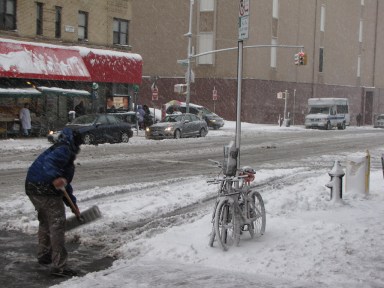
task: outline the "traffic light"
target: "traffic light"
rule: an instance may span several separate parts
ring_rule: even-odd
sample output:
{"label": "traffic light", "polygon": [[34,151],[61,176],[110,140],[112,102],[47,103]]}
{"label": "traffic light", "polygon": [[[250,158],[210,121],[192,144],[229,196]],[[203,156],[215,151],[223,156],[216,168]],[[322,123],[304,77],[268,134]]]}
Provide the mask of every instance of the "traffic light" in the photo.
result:
{"label": "traffic light", "polygon": [[299,65],[306,65],[307,63],[307,57],[306,53],[302,52],[300,52],[298,53],[299,59]]}

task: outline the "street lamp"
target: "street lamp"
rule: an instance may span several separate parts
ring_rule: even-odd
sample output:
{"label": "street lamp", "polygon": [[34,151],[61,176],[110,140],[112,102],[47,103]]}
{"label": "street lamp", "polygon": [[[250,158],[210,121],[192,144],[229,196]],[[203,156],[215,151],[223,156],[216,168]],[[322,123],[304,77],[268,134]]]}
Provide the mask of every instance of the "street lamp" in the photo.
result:
{"label": "street lamp", "polygon": [[183,36],[188,36],[188,54],[187,52],[188,58],[187,78],[186,85],[187,83],[186,108],[186,113],[189,113],[189,106],[191,90],[190,88],[191,84],[191,69],[192,49],[192,20],[194,0],[190,0],[189,23],[189,29],[188,33]]}

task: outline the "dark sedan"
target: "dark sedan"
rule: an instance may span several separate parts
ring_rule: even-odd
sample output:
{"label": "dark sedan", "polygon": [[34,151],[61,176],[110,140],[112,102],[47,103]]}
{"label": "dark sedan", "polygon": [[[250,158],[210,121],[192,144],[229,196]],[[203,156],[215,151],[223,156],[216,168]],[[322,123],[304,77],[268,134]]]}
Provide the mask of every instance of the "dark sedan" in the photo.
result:
{"label": "dark sedan", "polygon": [[187,113],[181,114],[176,114],[168,115],[161,121],[146,128],[146,138],[149,139],[179,138],[188,137],[205,137],[208,131],[207,123],[203,120],[193,114]]}
{"label": "dark sedan", "polygon": [[[108,114],[87,114],[89,115],[84,115],[74,119],[75,120],[65,125],[68,127],[81,133],[83,140],[84,144],[116,143],[122,142],[126,143],[129,142],[129,138],[133,137],[133,132],[131,128],[131,125],[112,115]],[[55,132],[51,132],[47,137],[50,142],[54,143],[57,139],[60,134],[60,130]]]}

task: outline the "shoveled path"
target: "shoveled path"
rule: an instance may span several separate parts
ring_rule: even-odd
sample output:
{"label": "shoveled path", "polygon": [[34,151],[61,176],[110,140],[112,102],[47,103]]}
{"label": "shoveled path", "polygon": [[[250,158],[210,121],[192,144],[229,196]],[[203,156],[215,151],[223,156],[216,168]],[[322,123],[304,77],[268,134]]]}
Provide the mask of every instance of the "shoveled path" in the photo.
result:
{"label": "shoveled path", "polygon": [[[0,279],[1,287],[8,288],[42,288],[52,286],[68,279],[69,278],[55,277],[50,275],[49,268],[38,264],[36,258],[37,240],[37,236],[23,233],[18,231],[3,231],[0,231]],[[100,247],[85,247],[77,243],[67,243],[66,245],[69,255],[69,260],[68,264],[71,268],[81,272],[83,275],[87,273],[106,269],[112,265],[114,259],[110,257],[106,257],[99,255]]]}

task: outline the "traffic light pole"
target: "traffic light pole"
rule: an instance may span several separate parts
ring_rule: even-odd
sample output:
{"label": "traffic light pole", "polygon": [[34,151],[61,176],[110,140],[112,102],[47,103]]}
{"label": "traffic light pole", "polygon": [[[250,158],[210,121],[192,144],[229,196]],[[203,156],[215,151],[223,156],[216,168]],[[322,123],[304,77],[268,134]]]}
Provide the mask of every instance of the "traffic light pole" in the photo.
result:
{"label": "traffic light pole", "polygon": [[188,37],[188,60],[187,79],[187,83],[186,108],[186,113],[189,113],[189,108],[191,89],[191,67],[192,51],[191,53],[192,47],[192,17],[194,0],[190,0],[190,6],[189,25],[189,29],[188,34],[184,35]]}
{"label": "traffic light pole", "polygon": [[243,41],[239,39],[238,44],[238,61],[237,82],[237,109],[236,128],[236,133],[235,146],[238,152],[237,159],[237,166],[239,169],[240,165],[240,150],[241,128],[241,104],[242,82],[243,60]]}

